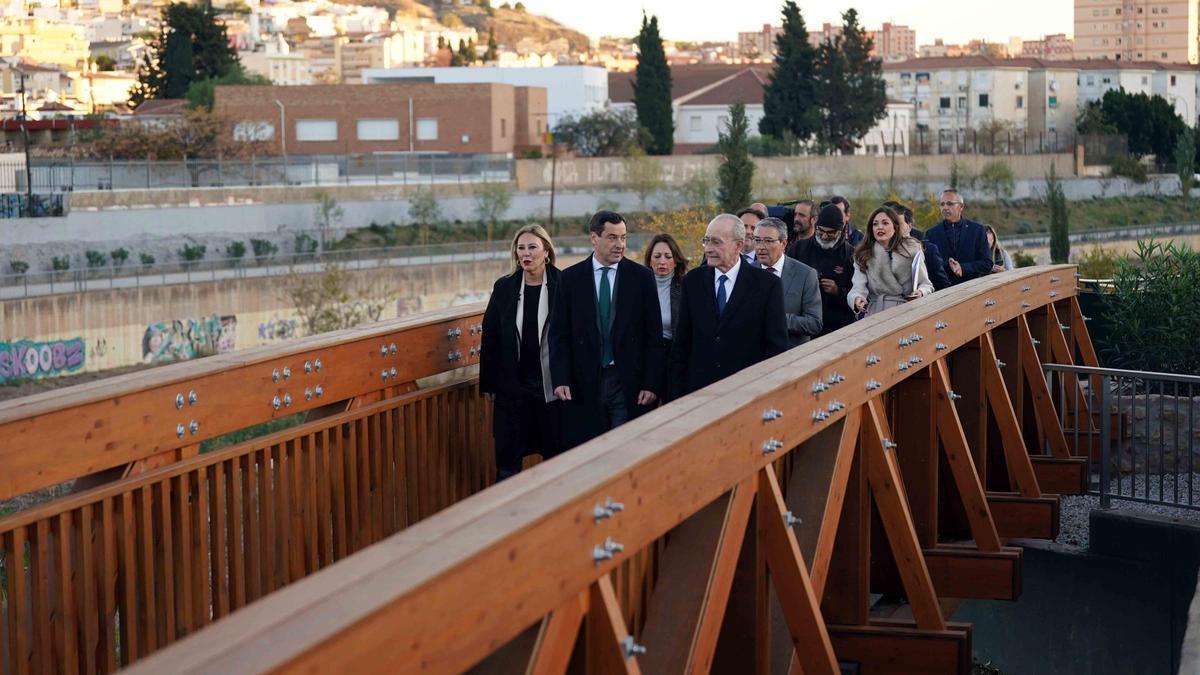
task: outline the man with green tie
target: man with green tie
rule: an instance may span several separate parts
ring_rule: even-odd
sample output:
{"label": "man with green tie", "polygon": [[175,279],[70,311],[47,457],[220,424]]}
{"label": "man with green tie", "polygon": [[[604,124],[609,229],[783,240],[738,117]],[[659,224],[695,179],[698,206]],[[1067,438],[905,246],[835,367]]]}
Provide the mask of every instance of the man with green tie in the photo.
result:
{"label": "man with green tie", "polygon": [[574,447],[651,409],[662,390],[665,364],[661,340],[662,325],[655,280],[651,270],[624,257],[627,241],[627,225],[621,215],[611,211],[600,211],[592,217],[589,227],[593,255],[561,272],[550,332],[550,364],[555,396],[564,402],[564,447]]}

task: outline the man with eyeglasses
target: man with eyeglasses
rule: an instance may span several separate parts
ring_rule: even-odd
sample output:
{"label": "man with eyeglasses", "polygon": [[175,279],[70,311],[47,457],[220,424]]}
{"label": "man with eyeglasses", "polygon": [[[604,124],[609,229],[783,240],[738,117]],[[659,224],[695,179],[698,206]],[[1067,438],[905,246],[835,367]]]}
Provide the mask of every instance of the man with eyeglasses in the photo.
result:
{"label": "man with eyeglasses", "polygon": [[789,349],[805,343],[820,333],[823,324],[821,295],[817,273],[813,268],[784,254],[787,244],[787,226],[781,219],[770,217],[758,223],[754,239],[758,261],[762,268],[780,278],[782,282],[785,319],[787,324]]}
{"label": "man with eyeglasses", "polygon": [[550,328],[550,367],[554,395],[563,402],[563,448],[574,447],[651,409],[664,387],[665,361],[661,337],[662,325],[656,282],[651,270],[624,257],[627,240],[627,225],[620,214],[602,209],[593,216],[589,226],[593,255],[561,272]]}
{"label": "man with eyeglasses", "polygon": [[816,270],[818,274],[822,305],[822,327],[820,335],[824,335],[854,322],[855,318],[845,298],[852,286],[853,272],[853,248],[845,239],[843,212],[837,205],[828,204],[819,211],[815,225],[813,238],[795,241],[788,251],[788,255]]}
{"label": "man with eyeglasses", "polygon": [[926,240],[936,245],[945,257],[945,270],[952,286],[990,273],[993,263],[984,228],[978,223],[962,217],[965,205],[962,195],[955,189],[948,188],[942,191],[939,203],[943,219],[926,233]]}
{"label": "man with eyeglasses", "polygon": [[672,399],[695,391],[786,350],[788,345],[786,323],[784,318],[782,286],[780,279],[766,270],[746,264],[741,255],[746,236],[744,223],[734,214],[720,214],[709,223],[702,242],[708,265],[688,272],[682,282],[680,308],[670,358],[668,389]]}

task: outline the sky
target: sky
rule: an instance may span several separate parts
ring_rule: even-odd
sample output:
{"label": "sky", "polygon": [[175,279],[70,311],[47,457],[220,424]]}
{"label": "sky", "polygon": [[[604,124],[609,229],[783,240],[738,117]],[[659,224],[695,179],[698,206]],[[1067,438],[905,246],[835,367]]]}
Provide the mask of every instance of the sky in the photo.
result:
{"label": "sky", "polygon": [[[639,28],[642,10],[658,15],[660,28],[665,38],[673,41],[692,40],[735,41],[737,32],[760,29],[763,23],[780,24],[782,0],[547,0],[523,0],[529,11],[548,16],[594,38],[602,35],[635,36]],[[884,20],[916,29],[918,45],[932,43],[934,38],[943,38],[948,43],[963,43],[975,38],[1005,42],[1011,37],[1018,36],[1029,39],[1055,33],[1073,34],[1073,2],[1069,0],[960,0],[912,0],[903,4],[892,0],[855,0],[861,23],[868,29],[877,28]],[[820,28],[822,22],[840,23],[840,13],[851,6],[815,0],[802,0],[798,3],[809,29]]]}

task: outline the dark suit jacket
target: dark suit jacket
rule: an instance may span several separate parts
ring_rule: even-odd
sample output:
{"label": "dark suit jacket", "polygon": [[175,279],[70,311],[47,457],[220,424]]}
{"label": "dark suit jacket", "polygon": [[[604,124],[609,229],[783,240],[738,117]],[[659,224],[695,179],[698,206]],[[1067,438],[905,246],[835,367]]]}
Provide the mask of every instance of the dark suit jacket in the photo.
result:
{"label": "dark suit jacket", "polygon": [[[569,448],[599,434],[601,383],[601,338],[592,260],[591,256],[561,272],[558,293],[550,323],[550,364],[554,387],[570,386],[573,400],[564,408],[564,434]],[[622,259],[617,266],[610,334],[613,347],[614,363],[626,400],[626,406],[631,418],[646,412],[650,408],[636,405],[638,391],[647,390],[662,395],[665,370],[665,358],[662,352],[662,324],[654,275],[649,269],[628,259]]]}
{"label": "dark suit jacket", "polygon": [[[993,263],[984,228],[979,223],[963,218],[960,222],[962,227],[956,247],[951,246],[947,230],[947,223],[943,220],[927,232],[925,240],[937,246],[945,261],[944,269],[952,286],[990,273]],[[949,269],[949,261],[952,257],[962,265],[963,277],[958,277]]]}
{"label": "dark suit jacket", "polygon": [[[483,318],[484,331],[481,340],[480,371],[480,388],[482,392],[504,396],[520,394],[518,367],[519,341],[516,319],[517,304],[523,280],[523,270],[519,270],[496,281]],[[549,304],[548,317],[540,339],[542,345],[547,343],[556,300],[555,296],[559,282],[560,271],[552,265],[547,264],[546,271],[547,296]]]}
{"label": "dark suit jacket", "polygon": [[778,278],[763,269],[742,265],[722,316],[717,317],[714,285],[715,267],[699,267],[684,276],[680,315],[670,357],[670,374],[668,386],[672,399],[693,392],[733,374],[745,368],[787,350],[787,330],[784,316],[782,284]]}
{"label": "dark suit jacket", "polygon": [[788,256],[782,270],[784,309],[788,335],[788,347],[791,348],[805,343],[821,333],[823,322],[823,310],[818,275],[813,268]]}
{"label": "dark suit jacket", "polygon": [[928,241],[922,241],[924,248],[925,258],[925,262],[928,273],[935,290],[942,290],[952,285],[947,273],[947,268],[945,260],[937,245]]}

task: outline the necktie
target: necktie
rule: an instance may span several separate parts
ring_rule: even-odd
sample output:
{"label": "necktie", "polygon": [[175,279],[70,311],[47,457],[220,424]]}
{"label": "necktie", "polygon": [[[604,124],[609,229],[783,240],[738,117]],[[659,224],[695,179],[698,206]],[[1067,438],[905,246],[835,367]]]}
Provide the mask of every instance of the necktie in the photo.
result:
{"label": "necktie", "polygon": [[609,332],[609,324],[611,309],[611,288],[608,275],[611,268],[602,266],[598,298],[598,307],[600,322],[602,350],[602,367],[607,367],[614,360],[612,347]]}
{"label": "necktie", "polygon": [[719,317],[722,314],[727,302],[727,296],[725,284],[728,280],[727,275],[722,275],[718,278],[719,284],[716,298],[717,312]]}
{"label": "necktie", "polygon": [[772,266],[767,268],[767,271],[773,274],[776,274],[776,269]]}

